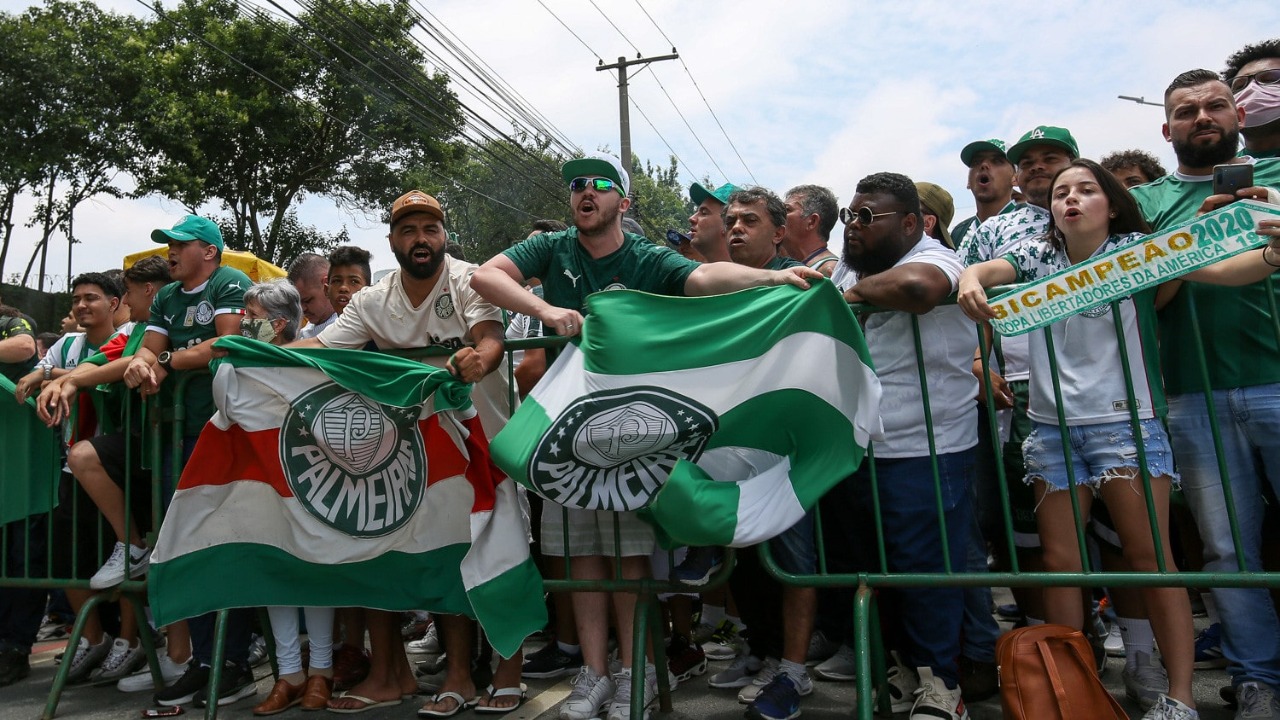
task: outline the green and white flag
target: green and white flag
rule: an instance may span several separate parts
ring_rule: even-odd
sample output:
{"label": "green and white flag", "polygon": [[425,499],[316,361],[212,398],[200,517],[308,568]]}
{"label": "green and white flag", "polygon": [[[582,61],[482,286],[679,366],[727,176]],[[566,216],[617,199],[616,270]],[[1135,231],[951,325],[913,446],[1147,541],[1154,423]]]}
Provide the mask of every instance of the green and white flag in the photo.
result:
{"label": "green and white flag", "polygon": [[674,544],[746,546],[777,535],[793,525],[832,486],[858,468],[870,439],[879,433],[880,388],[859,325],[835,287],[823,280],[807,291],[787,286],[696,298],[665,297],[625,289],[592,295],[579,346],[568,346],[491,445],[494,461],[510,476],[551,501],[573,508],[627,511],[642,510]]}
{"label": "green and white flag", "polygon": [[468,387],[440,369],[378,353],[347,350],[291,351],[246,338],[225,337],[216,344],[230,354],[214,364],[213,394],[218,411],[205,427],[181,477],[152,556],[148,593],[158,625],[222,608],[270,606],[368,607],[390,610],[422,609],[476,617],[501,655],[511,657],[525,637],[546,624],[541,579],[531,559],[515,486],[490,463],[485,435],[471,405]]}

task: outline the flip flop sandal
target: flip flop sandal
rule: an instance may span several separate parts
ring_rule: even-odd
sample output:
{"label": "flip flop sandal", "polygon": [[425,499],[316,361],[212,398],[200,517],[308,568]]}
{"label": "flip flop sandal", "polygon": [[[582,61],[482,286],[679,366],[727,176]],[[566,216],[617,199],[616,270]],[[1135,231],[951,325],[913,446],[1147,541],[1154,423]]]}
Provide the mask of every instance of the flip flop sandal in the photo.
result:
{"label": "flip flop sandal", "polygon": [[360,707],[346,708],[342,708],[334,707],[332,704],[328,705],[326,709],[330,712],[342,714],[355,714],[378,708],[396,706],[402,703],[402,699],[398,698],[391,700],[380,701],[347,692],[343,692],[330,700],[330,703],[334,701],[346,698],[362,703]]}
{"label": "flip flop sandal", "polygon": [[520,708],[527,696],[527,685],[522,683],[517,687],[507,687],[496,690],[492,684],[487,689],[487,698],[489,702],[501,697],[517,697],[518,701],[514,705],[507,707],[498,707],[490,705],[476,705],[474,709],[475,713],[494,714],[505,714]]}
{"label": "flip flop sandal", "polygon": [[455,703],[454,707],[449,710],[429,710],[424,707],[417,711],[418,716],[424,718],[449,718],[463,711],[475,707],[478,700],[473,698],[469,701],[464,699],[459,693],[450,691],[435,694],[429,701],[433,704],[437,704],[445,700],[452,699]]}

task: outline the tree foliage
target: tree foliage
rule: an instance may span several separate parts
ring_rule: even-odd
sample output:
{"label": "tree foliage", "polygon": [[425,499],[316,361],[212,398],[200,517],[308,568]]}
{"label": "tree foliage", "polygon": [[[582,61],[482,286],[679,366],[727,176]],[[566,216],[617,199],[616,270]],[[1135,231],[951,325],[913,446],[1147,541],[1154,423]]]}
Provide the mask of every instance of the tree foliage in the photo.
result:
{"label": "tree foliage", "polygon": [[688,218],[692,212],[692,207],[679,180],[676,157],[669,157],[667,167],[643,162],[633,156],[633,166],[631,172],[631,193],[633,200],[629,215],[638,221],[644,231],[645,236],[657,243],[664,243],[667,229],[685,230],[688,226]]}
{"label": "tree foliage", "polygon": [[51,0],[42,7],[32,7],[20,15],[0,15],[0,97],[0,121],[6,130],[0,134],[0,276],[4,269],[16,219],[13,215],[18,195],[31,190],[41,198],[27,226],[40,226],[41,236],[26,272],[39,256],[41,286],[45,275],[44,261],[52,234],[61,229],[73,242],[72,219],[77,205],[99,194],[122,196],[113,181],[120,170],[129,170],[138,155],[130,107],[140,85],[146,48],[139,42],[140,20],[104,12],[89,2],[74,3]]}
{"label": "tree foliage", "polygon": [[448,161],[457,152],[452,140],[462,129],[458,106],[445,75],[426,73],[423,54],[408,35],[413,23],[403,0],[377,4],[344,0],[315,1],[289,30],[262,17],[247,17],[232,0],[186,0],[151,25],[152,75],[139,97],[140,113],[149,119],[138,133],[153,161],[138,170],[139,194],[157,192],[193,207],[215,200],[230,214],[228,245],[283,265],[307,249],[308,234],[289,233],[289,215],[307,195],[322,195],[348,207],[386,206],[396,195],[404,169]]}

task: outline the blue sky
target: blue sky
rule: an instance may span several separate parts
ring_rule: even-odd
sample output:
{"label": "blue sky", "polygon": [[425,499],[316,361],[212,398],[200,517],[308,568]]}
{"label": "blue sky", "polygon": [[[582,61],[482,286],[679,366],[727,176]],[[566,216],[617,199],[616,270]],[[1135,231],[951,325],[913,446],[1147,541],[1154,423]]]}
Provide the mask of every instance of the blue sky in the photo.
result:
{"label": "blue sky", "polygon": [[[1158,102],[1167,83],[1180,71],[1198,67],[1220,70],[1229,54],[1245,44],[1280,34],[1280,3],[1095,1],[1038,3],[739,1],[639,0],[671,39],[758,183],[778,191],[809,181],[829,186],[846,203],[859,177],[887,169],[941,184],[956,197],[957,220],[973,212],[958,151],[970,140],[998,136],[1012,141],[1039,123],[1071,128],[1087,158],[1128,147],[1151,150],[1172,170],[1174,159],[1160,132],[1162,109],[1119,100],[1116,95],[1134,95]],[[596,58],[535,0],[432,0],[429,9],[568,137],[582,148],[618,148],[617,93],[614,73],[595,72]],[[708,175],[715,183],[751,181],[679,62],[663,62],[632,78],[631,94],[681,159],[684,184]],[[100,201],[84,207],[75,220],[84,244],[75,247],[74,272],[118,265],[123,254],[148,247],[149,229],[172,224],[186,209],[151,197],[132,201]],[[633,0],[542,0],[607,62],[637,52],[606,20],[597,6],[648,56],[669,52],[671,47]],[[375,253],[375,268],[391,265],[379,209],[353,214],[315,197],[304,205],[302,219],[330,231],[346,224],[354,241]],[[633,152],[643,159],[664,162],[670,151],[634,108],[631,114]],[[19,227],[5,274],[21,270],[33,244],[35,231]],[[657,84],[660,80],[724,174],[700,147]],[[98,4],[135,15],[147,11],[132,0],[103,0]],[[64,273],[67,247],[56,242],[49,263]],[[0,0],[0,10],[18,13],[30,3]]]}

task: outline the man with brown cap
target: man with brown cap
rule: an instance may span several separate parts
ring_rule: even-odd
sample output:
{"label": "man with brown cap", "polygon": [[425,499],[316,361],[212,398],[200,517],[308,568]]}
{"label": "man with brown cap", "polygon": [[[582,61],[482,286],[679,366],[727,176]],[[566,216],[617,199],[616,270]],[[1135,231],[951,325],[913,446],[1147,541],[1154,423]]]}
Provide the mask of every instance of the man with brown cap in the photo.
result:
{"label": "man with brown cap", "polygon": [[924,220],[924,231],[926,235],[939,241],[949,248],[955,249],[951,233],[946,229],[955,215],[954,201],[950,193],[940,186],[929,182],[915,182],[920,197],[921,209]]}
{"label": "man with brown cap", "polygon": [[[380,348],[442,347],[455,351],[452,356],[427,358],[426,363],[444,367],[465,382],[476,383],[471,396],[487,435],[491,437],[504,427],[508,414],[507,379],[503,355],[502,313],[470,288],[470,279],[477,266],[453,258],[444,251],[449,238],[444,226],[445,214],[436,198],[416,189],[401,196],[392,205],[388,241],[400,267],[354,295],[338,319],[314,338],[292,343],[291,348],[323,347],[357,349],[372,341]],[[372,653],[370,675],[343,697],[334,697],[328,706],[336,712],[357,712],[367,708],[399,704],[403,694],[417,692],[417,684],[403,652],[396,614],[371,610],[366,613]],[[449,668],[442,686],[425,711],[442,717],[471,705],[477,689],[471,679],[473,624],[460,616],[440,617]],[[492,682],[496,690],[483,701],[486,707],[512,708],[518,703],[521,656],[501,662]]]}

